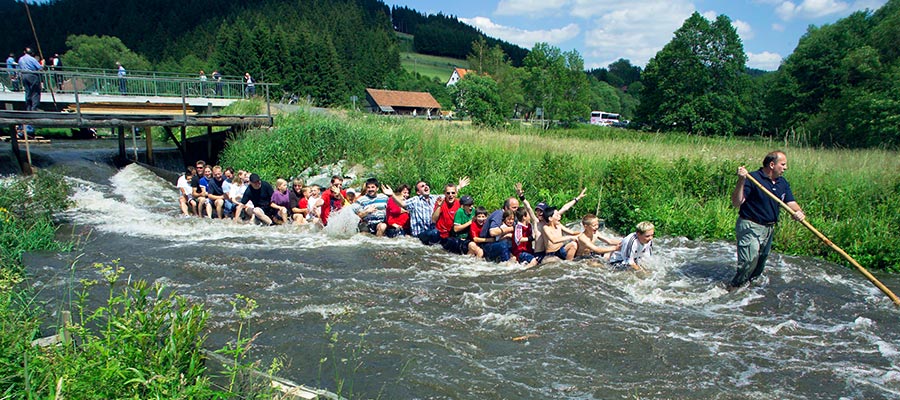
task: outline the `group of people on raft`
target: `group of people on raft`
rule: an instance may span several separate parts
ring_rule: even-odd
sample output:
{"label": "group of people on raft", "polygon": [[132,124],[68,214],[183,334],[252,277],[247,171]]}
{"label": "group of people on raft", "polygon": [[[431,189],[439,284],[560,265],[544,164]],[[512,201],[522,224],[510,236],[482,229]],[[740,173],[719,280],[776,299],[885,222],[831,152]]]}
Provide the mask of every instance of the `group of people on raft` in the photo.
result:
{"label": "group of people on raft", "polygon": [[[514,262],[532,266],[549,259],[572,260],[578,258],[609,264],[617,268],[642,270],[639,261],[652,253],[655,226],[647,221],[638,223],[635,231],[621,240],[601,235],[599,218],[589,213],[582,218],[583,231],[577,233],[560,223],[561,216],[585,196],[585,190],[558,209],[542,202],[532,207],[519,183],[515,185],[516,195],[505,200],[502,208],[490,213],[483,206],[476,207],[473,196],[459,194],[469,183],[467,176],[455,184],[445,184],[443,195],[433,195],[427,182],[417,181],[413,197],[409,186],[401,185],[394,189],[373,179],[366,180],[361,194],[350,188],[344,189],[342,176],[333,176],[327,189],[295,179],[289,189],[287,180],[277,179],[274,188],[256,174],[208,165],[200,160],[180,177],[177,184],[181,209],[184,216],[231,218],[236,222],[253,221],[264,224],[293,224],[327,227],[330,216],[347,207],[360,218],[359,229],[378,236],[413,235],[426,245],[440,245],[450,252],[470,255],[498,262]],[[760,168],[751,172],[741,165],[737,170],[738,179],[731,196],[732,206],[739,209],[735,230],[737,245],[737,272],[726,288],[734,290],[761,276],[771,249],[774,228],[779,220],[780,203],[789,210],[793,220],[804,221],[805,214],[795,199],[784,174],[787,169],[787,155],[776,149],[765,155]]]}
{"label": "group of people on raft", "polygon": [[573,231],[561,223],[561,216],[585,196],[586,189],[559,209],[541,202],[532,207],[519,183],[515,185],[516,195],[505,200],[502,208],[489,213],[484,206],[475,206],[474,197],[459,192],[470,183],[467,177],[443,187],[443,194],[433,195],[428,182],[420,181],[414,185],[415,195],[410,194],[412,188],[404,184],[395,189],[372,178],[366,180],[359,194],[354,188],[344,188],[344,178],[333,175],[328,188],[305,184],[300,178],[291,181],[276,179],[274,187],[256,174],[208,165],[201,160],[188,167],[177,183],[181,211],[185,217],[229,218],[236,222],[253,222],[265,225],[288,224],[325,227],[337,212],[349,207],[359,219],[359,230],[378,236],[394,237],[403,235],[414,236],[426,245],[439,245],[450,252],[500,262],[520,263],[529,268],[547,260],[588,260],[593,263],[607,263],[618,269],[641,270],[640,259],[652,254],[653,224],[646,221],[637,224],[635,231],[621,240],[601,234],[599,218],[591,213],[582,218],[583,231]]}

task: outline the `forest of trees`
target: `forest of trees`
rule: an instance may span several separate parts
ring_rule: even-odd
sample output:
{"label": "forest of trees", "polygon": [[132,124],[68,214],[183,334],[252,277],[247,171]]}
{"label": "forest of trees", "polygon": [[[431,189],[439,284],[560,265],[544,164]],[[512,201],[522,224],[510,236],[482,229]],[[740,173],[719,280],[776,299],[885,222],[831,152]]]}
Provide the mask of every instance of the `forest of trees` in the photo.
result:
{"label": "forest of trees", "polygon": [[406,7],[394,7],[391,11],[392,18],[395,29],[399,32],[407,33],[415,36],[414,44],[416,52],[462,59],[468,55],[472,44],[480,37],[484,37],[489,46],[499,46],[509,58],[513,66],[521,66],[528,50],[507,42],[485,36],[476,29],[459,21],[455,17],[438,14],[427,15]]}
{"label": "forest of trees", "polygon": [[[582,55],[540,42],[529,50],[486,36],[452,16],[423,14],[407,7],[389,7],[379,0],[219,0],[114,2],[110,0],[53,0],[30,5],[35,28],[45,53],[63,53],[64,65],[112,68],[110,59],[128,60],[130,67],[194,73],[203,68],[237,76],[250,71],[258,80],[281,84],[280,89],[310,97],[319,105],[342,105],[368,87],[429,92],[445,107],[468,113],[478,123],[497,126],[510,117],[533,116],[539,107],[545,118],[556,120],[564,126],[587,118],[591,109],[620,113],[644,129],[711,135],[742,135],[783,136],[787,132],[811,145],[897,148],[900,144],[900,58],[900,0],[890,0],[877,11],[859,11],[832,24],[810,28],[775,73],[748,69],[743,45],[727,15],[709,21],[695,12],[674,34],[673,39],[649,61],[644,70],[621,58],[607,67],[585,71]],[[476,72],[459,87],[447,89],[442,80],[406,72],[399,63],[399,43],[395,31],[413,35],[413,48],[420,53],[465,58]],[[8,28],[0,41],[11,53],[36,44],[21,1],[0,0],[0,14]]]}

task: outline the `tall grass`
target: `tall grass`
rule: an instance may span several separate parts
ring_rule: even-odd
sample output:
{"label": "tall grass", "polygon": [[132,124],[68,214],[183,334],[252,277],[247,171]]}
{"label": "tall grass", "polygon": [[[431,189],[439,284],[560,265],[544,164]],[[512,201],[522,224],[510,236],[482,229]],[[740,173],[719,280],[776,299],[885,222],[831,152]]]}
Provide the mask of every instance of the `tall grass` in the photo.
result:
{"label": "tall grass", "polygon": [[[788,180],[812,224],[861,262],[871,268],[900,271],[900,240],[893,234],[892,227],[900,226],[900,159],[895,152],[880,150],[830,150],[786,146],[783,142],[737,138],[712,138],[675,134],[646,133],[597,127],[544,131],[516,125],[500,132],[442,121],[418,121],[351,113],[342,117],[301,113],[277,118],[274,130],[250,132],[230,142],[222,154],[223,164],[254,171],[269,180],[296,175],[306,167],[333,163],[342,159],[370,167],[370,175],[392,185],[425,180],[437,187],[467,175],[474,179],[464,192],[474,195],[477,204],[498,209],[505,198],[513,194],[514,182],[524,182],[528,200],[560,205],[574,197],[582,187],[588,187],[588,194],[565,218],[574,220],[598,208],[607,225],[625,234],[641,219],[655,222],[659,234],[683,236],[693,239],[732,240],[736,211],[730,207],[730,196],[740,164],[756,170],[766,152],[779,148],[787,152],[789,161]],[[776,234],[776,252],[816,256],[839,262],[839,258],[801,226],[784,219]]]}

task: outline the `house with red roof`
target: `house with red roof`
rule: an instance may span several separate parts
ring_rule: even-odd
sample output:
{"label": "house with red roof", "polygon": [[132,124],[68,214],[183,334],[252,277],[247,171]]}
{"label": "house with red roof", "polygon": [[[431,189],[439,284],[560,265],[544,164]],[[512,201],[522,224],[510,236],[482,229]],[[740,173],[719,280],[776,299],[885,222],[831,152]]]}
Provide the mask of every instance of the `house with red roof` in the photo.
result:
{"label": "house with red roof", "polygon": [[366,98],[370,106],[370,111],[383,114],[408,115],[435,116],[439,115],[441,106],[430,93],[424,92],[416,92],[374,89],[368,88],[366,91]]}
{"label": "house with red roof", "polygon": [[471,71],[461,68],[454,68],[448,81],[446,85],[448,87],[456,84],[460,80],[468,73]]}

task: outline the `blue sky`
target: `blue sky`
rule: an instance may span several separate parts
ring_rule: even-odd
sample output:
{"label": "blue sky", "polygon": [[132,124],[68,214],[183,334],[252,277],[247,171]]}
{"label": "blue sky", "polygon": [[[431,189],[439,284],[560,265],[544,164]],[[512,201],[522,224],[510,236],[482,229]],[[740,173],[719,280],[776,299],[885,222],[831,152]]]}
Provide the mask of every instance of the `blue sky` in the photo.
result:
{"label": "blue sky", "polygon": [[729,17],[741,37],[749,59],[748,66],[766,70],[776,70],[783,57],[790,55],[809,25],[819,26],[833,22],[858,10],[874,10],[885,4],[885,0],[593,0],[384,0],[389,5],[407,6],[422,12],[432,14],[439,12],[457,17],[487,34],[530,49],[537,42],[546,42],[565,51],[575,49],[583,56],[586,69],[606,66],[620,57],[642,67],[672,38],[673,34],[695,10],[711,19],[722,13]]}

